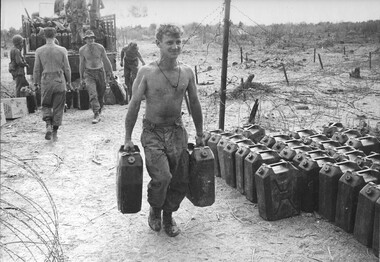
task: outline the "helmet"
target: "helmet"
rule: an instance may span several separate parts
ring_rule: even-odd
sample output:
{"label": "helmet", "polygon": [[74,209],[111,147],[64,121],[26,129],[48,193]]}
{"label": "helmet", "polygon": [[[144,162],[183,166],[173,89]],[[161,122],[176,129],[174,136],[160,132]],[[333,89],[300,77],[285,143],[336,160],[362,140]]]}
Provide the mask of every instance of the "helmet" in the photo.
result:
{"label": "helmet", "polygon": [[21,45],[23,42],[23,37],[20,35],[14,35],[12,39],[13,44],[16,45]]}

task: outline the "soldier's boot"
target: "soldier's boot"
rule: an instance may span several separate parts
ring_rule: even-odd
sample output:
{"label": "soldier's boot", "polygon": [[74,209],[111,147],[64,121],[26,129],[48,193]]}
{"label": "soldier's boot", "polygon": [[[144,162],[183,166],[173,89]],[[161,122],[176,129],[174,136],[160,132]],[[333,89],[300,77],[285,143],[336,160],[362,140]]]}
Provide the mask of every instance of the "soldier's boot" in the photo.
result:
{"label": "soldier's boot", "polygon": [[180,229],[178,228],[176,223],[174,219],[172,217],[172,212],[163,211],[163,226],[166,233],[168,235],[171,237],[175,237],[176,236],[180,233]]}
{"label": "soldier's boot", "polygon": [[159,208],[150,207],[150,210],[148,219],[148,223],[152,230],[157,231],[157,232],[161,230],[161,209]]}
{"label": "soldier's boot", "polygon": [[51,140],[52,134],[52,125],[50,121],[46,121],[46,128],[45,139],[47,140]]}

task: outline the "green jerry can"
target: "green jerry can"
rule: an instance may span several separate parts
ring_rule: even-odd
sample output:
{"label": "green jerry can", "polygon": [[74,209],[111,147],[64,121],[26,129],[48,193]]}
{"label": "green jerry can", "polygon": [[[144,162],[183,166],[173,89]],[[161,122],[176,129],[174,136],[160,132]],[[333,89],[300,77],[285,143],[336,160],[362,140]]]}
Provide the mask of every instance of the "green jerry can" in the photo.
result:
{"label": "green jerry can", "polygon": [[217,145],[217,151],[218,159],[220,170],[220,177],[224,180],[226,180],[226,164],[224,160],[225,159],[224,154],[224,149],[228,142],[234,142],[241,141],[247,139],[247,138],[242,135],[236,134],[234,134],[230,136],[222,136],[218,144]]}
{"label": "green jerry can", "polygon": [[268,148],[272,148],[277,141],[282,141],[289,140],[292,138],[288,135],[284,134],[280,134],[276,135],[270,136],[272,135],[266,135],[260,140],[260,144],[262,144],[268,147]]}
{"label": "green jerry can", "polygon": [[299,129],[301,130],[291,131],[289,133],[290,137],[292,137],[294,139],[301,139],[302,137],[306,137],[317,134],[317,132],[315,130],[311,129]]}
{"label": "green jerry can", "polygon": [[303,137],[302,140],[302,142],[306,145],[311,145],[313,141],[314,142],[319,143],[317,142],[329,140],[329,138],[323,134],[315,134],[317,135],[312,135],[307,137]]}
{"label": "green jerry can", "polygon": [[307,152],[312,150],[313,149],[309,146],[303,145],[300,146],[297,146],[293,147],[287,146],[279,153],[280,157],[286,161],[292,161],[298,152]]}
{"label": "green jerry can", "polygon": [[341,228],[348,233],[352,233],[354,229],[355,220],[358,198],[360,190],[368,183],[371,182],[377,183],[379,181],[372,174],[372,170],[366,169],[368,170],[352,171],[346,171],[343,176],[339,179],[338,186],[337,202],[336,206],[335,225]]}
{"label": "green jerry can", "polygon": [[233,135],[233,133],[228,132],[225,132],[221,133],[212,133],[210,138],[207,143],[207,146],[209,146],[213,153],[214,157],[214,174],[216,177],[220,177],[221,176],[220,172],[220,168],[218,155],[217,146],[219,142],[222,137],[229,136]]}
{"label": "green jerry can", "polygon": [[374,226],[373,229],[373,237],[372,248],[374,253],[376,257],[379,257],[380,243],[380,198],[376,201],[375,208]]}
{"label": "green jerry can", "polygon": [[195,148],[193,144],[189,144],[188,149],[190,155],[189,162],[189,185],[188,192],[186,196],[193,204],[195,206],[201,207],[210,206],[215,202],[215,187],[214,164],[214,156],[212,151],[208,146],[200,147],[196,147]]}
{"label": "green jerry can", "polygon": [[321,157],[313,158],[307,157],[299,164],[298,168],[303,175],[304,179],[304,183],[305,189],[304,187],[301,203],[301,210],[305,212],[309,212],[310,213],[314,211],[318,211],[318,205],[319,199],[318,201],[319,187],[319,173],[323,165],[328,162],[335,163],[334,159],[330,157]]}
{"label": "green jerry can", "polygon": [[380,198],[380,185],[376,185],[374,182],[370,182],[365,185],[359,194],[355,220],[354,231],[354,238],[364,245],[368,247],[372,247],[373,237],[373,233],[375,210],[375,205],[376,201]]}
{"label": "green jerry can", "polygon": [[294,216],[300,214],[300,191],[302,188],[302,178],[299,170],[287,161],[282,161],[274,164],[264,164],[259,168],[255,174],[255,177],[257,189],[257,194],[259,214],[264,220],[272,221]]}
{"label": "green jerry can", "polygon": [[142,198],[143,176],[143,161],[138,146],[135,145],[134,152],[128,152],[124,150],[124,146],[121,146],[118,152],[117,165],[116,183],[117,199],[118,210],[123,214],[130,213],[138,213],[141,209]]}
{"label": "green jerry can", "polygon": [[265,136],[265,129],[260,126],[261,125],[254,124],[252,125],[250,125],[245,128],[244,127],[243,135],[254,142],[257,143]]}
{"label": "green jerry can", "polygon": [[319,208],[318,213],[327,220],[331,222],[335,222],[335,214],[337,197],[338,189],[338,182],[341,176],[347,171],[357,171],[361,169],[357,163],[352,161],[343,161],[345,162],[335,163],[328,162],[324,163],[319,173]]}
{"label": "green jerry can", "polygon": [[354,138],[350,138],[346,143],[346,144],[364,152],[367,155],[373,153],[371,152],[380,153],[380,143],[378,139],[376,137],[372,136],[363,136],[365,137]]}
{"label": "green jerry can", "polygon": [[252,147],[250,148],[251,152],[247,156],[244,161],[244,190],[247,200],[257,204],[257,187],[255,181],[255,172],[259,169],[262,164],[270,164],[279,162],[281,158],[277,152],[273,149],[265,150],[253,150],[256,148]]}
{"label": "green jerry can", "polygon": [[210,139],[212,134],[220,134],[224,132],[220,129],[216,129],[218,130],[204,131],[204,133],[202,135],[202,140],[205,146],[206,144],[207,146],[209,139]]}
{"label": "green jerry can", "polygon": [[235,140],[228,141],[223,150],[223,155],[224,159],[223,159],[225,171],[224,174],[224,179],[227,185],[232,186],[230,187],[236,188],[236,160],[235,156],[241,144],[245,144],[246,145],[249,143],[254,143],[249,139],[242,139],[244,140],[233,141]]}
{"label": "green jerry can", "polygon": [[239,143],[239,147],[235,154],[235,164],[236,184],[236,188],[241,194],[245,194],[244,189],[244,160],[247,155],[251,152],[250,149],[254,144],[254,142],[250,140],[247,141]]}

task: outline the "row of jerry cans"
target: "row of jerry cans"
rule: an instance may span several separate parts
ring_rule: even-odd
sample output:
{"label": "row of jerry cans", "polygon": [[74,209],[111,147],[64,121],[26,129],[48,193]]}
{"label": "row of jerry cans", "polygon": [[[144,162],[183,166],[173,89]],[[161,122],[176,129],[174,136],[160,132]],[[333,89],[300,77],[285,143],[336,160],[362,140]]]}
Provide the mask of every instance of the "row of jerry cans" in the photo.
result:
{"label": "row of jerry cans", "polygon": [[[188,150],[184,152],[182,160],[183,166],[179,167],[185,172],[189,174],[189,184],[186,197],[196,206],[203,207],[212,205],[215,201],[215,190],[214,163],[214,157],[212,152],[209,147],[196,147],[192,144],[188,144]],[[117,205],[120,212],[124,214],[132,213],[136,213],[141,210],[142,198],[143,172],[143,160],[137,145],[132,152],[127,152],[122,145],[118,151],[117,162],[116,185]]]}
{"label": "row of jerry cans", "polygon": [[[364,179],[365,185],[377,176],[378,172],[375,168],[368,167],[370,162],[371,166],[376,165],[379,153],[373,153],[368,156],[361,151],[349,146],[343,146],[335,140],[318,140],[321,136],[314,132],[306,130],[297,131],[303,135],[298,138],[288,135],[264,136],[258,144],[237,133],[224,132],[217,130],[211,132],[205,136],[205,142],[214,149],[217,156],[216,167],[218,163],[220,168],[215,170],[215,175],[223,178],[229,186],[235,187],[251,201],[258,204],[260,216],[267,220],[275,220],[299,214],[300,211],[309,212],[317,211],[326,218],[335,217],[335,209],[347,210],[347,206],[337,203],[338,191],[338,180],[346,171],[358,173],[361,175],[368,174],[369,179]],[[345,155],[339,163],[333,157],[337,152]],[[342,199],[346,199],[345,194],[341,193]],[[330,171],[334,169],[340,171]]]}

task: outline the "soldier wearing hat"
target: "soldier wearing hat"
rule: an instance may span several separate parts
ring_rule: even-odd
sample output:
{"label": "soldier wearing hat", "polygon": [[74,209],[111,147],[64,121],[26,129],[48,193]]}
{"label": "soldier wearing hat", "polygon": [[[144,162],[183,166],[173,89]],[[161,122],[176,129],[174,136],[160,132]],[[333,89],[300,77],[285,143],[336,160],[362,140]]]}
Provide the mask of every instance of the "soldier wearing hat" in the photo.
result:
{"label": "soldier wearing hat", "polygon": [[16,82],[16,97],[20,97],[21,95],[21,88],[25,86],[29,86],[29,84],[25,77],[25,72],[24,67],[28,67],[28,65],[25,60],[21,53],[23,44],[23,37],[20,35],[16,35],[12,37],[13,46],[10,52],[10,57],[11,61],[9,65],[9,71],[12,75],[13,78]]}
{"label": "soldier wearing hat", "polygon": [[104,96],[106,88],[106,82],[105,75],[108,79],[113,76],[111,63],[107,56],[105,49],[101,44],[95,42],[95,35],[91,30],[87,30],[85,34],[83,40],[87,43],[79,49],[79,60],[80,58],[79,70],[81,83],[85,85],[89,93],[89,97],[91,106],[94,114],[94,118],[91,123],[95,124],[100,121],[100,114],[103,107],[104,101]]}
{"label": "soldier wearing hat", "polygon": [[44,29],[46,44],[37,49],[35,55],[35,61],[33,73],[33,78],[36,86],[40,85],[42,97],[41,101],[42,107],[42,118],[46,123],[46,130],[45,139],[49,140],[53,137],[53,141],[57,140],[57,132],[59,127],[62,123],[63,114],[64,110],[66,93],[66,86],[71,90],[71,69],[69,64],[67,50],[63,47],[59,46],[54,43],[56,32],[55,28],[49,27]]}

